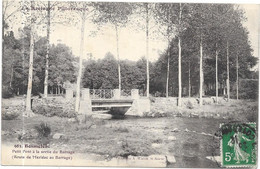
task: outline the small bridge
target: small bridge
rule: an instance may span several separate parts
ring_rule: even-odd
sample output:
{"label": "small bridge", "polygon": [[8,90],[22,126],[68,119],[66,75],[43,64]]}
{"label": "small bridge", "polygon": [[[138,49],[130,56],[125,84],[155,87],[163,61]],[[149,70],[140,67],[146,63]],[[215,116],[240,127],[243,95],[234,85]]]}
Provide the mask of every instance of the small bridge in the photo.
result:
{"label": "small bridge", "polygon": [[107,100],[93,99],[91,100],[92,106],[92,108],[106,108],[121,107],[131,107],[133,102],[133,100],[131,99],[115,99]]}
{"label": "small bridge", "polygon": [[[81,94],[80,108],[79,113],[84,114],[100,113],[104,113],[108,112],[112,114],[114,114],[112,113],[124,115],[130,108],[133,109],[138,114],[140,114],[140,112],[145,112],[150,111],[150,100],[147,98],[141,98],[139,95],[139,89],[125,90],[120,91],[119,89],[88,89],[84,88],[86,89],[82,89]],[[73,96],[73,90],[66,90],[66,98],[70,100]]]}

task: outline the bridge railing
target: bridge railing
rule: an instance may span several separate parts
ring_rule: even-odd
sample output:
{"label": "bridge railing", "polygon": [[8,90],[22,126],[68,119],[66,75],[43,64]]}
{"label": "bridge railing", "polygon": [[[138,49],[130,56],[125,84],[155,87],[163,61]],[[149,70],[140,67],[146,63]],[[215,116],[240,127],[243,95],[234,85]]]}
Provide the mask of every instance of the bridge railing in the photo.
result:
{"label": "bridge railing", "polygon": [[114,90],[112,89],[90,89],[90,98],[93,99],[110,99],[114,97]]}
{"label": "bridge railing", "polygon": [[[140,97],[139,90],[137,89],[125,90],[119,91],[119,89],[91,89],[85,88],[81,90],[81,97],[83,100],[86,99],[123,99],[137,99]],[[74,96],[74,91],[71,89],[67,89],[66,91],[65,98],[68,99],[72,99]]]}
{"label": "bridge railing", "polygon": [[131,97],[131,90],[127,90],[123,89],[122,91],[121,89],[121,97],[126,98]]}

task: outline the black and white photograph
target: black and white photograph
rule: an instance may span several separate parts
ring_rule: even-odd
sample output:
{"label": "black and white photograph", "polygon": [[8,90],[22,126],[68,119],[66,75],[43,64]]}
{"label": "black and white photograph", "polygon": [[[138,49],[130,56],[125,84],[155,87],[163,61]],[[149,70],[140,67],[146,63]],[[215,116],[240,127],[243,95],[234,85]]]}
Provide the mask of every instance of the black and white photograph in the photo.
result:
{"label": "black and white photograph", "polygon": [[2,49],[1,100],[1,165],[30,166],[111,167],[198,168],[248,167],[257,169],[258,155],[259,68],[260,4],[211,3],[159,2],[72,1],[29,0],[2,0]]}

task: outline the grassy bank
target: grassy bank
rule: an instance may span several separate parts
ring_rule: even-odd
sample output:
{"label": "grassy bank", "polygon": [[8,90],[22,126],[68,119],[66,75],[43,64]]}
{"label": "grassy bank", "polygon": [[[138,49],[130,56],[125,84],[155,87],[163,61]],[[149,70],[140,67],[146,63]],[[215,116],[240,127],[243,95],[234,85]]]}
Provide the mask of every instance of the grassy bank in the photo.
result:
{"label": "grassy bank", "polygon": [[[67,102],[55,100],[51,102],[51,107],[58,103],[61,109],[56,109],[54,114],[50,108],[44,108],[45,112],[36,113],[34,117],[26,118],[22,116],[24,108],[24,102],[22,98],[2,99],[2,117],[7,114],[16,114],[8,119],[2,119],[2,140],[4,144],[26,143],[45,144],[54,149],[64,149],[85,155],[90,154],[95,154],[100,155],[99,160],[106,159],[108,160],[114,157],[141,156],[146,156],[154,154],[169,154],[174,155],[179,163],[175,166],[191,167],[192,164],[186,166],[184,162],[192,161],[194,163],[199,160],[197,167],[204,164],[214,167],[216,164],[209,164],[205,157],[211,155],[213,151],[219,156],[219,149],[218,140],[214,138],[214,134],[218,129],[220,123],[228,121],[238,120],[243,122],[252,121],[257,122],[257,117],[258,105],[256,101],[232,100],[228,103],[212,104],[190,107],[184,105],[180,108],[171,104],[171,98],[157,98],[151,102],[152,109],[151,112],[156,116],[145,118],[136,118],[112,120],[104,120],[88,118],[84,124],[79,124],[73,116],[69,118],[62,114],[69,107]],[[64,110],[62,104],[67,104],[65,108]],[[157,117],[167,116],[167,118],[157,118]],[[212,139],[215,141],[213,145]]]}

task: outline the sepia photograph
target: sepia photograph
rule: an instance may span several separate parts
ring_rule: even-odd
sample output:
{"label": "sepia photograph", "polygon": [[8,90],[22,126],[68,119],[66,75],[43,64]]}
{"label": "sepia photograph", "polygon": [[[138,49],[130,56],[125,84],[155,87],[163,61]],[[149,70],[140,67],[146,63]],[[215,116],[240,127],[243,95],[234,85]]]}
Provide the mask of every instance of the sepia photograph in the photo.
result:
{"label": "sepia photograph", "polygon": [[259,46],[260,4],[163,2],[107,2],[95,1],[2,0],[2,27],[1,148],[1,166],[67,166],[104,167],[207,168],[244,167],[257,168],[258,139],[259,71]]}

